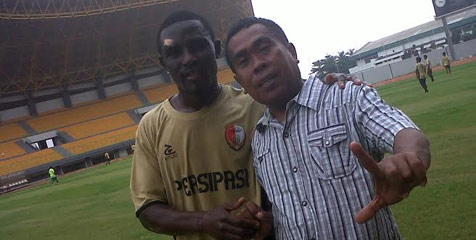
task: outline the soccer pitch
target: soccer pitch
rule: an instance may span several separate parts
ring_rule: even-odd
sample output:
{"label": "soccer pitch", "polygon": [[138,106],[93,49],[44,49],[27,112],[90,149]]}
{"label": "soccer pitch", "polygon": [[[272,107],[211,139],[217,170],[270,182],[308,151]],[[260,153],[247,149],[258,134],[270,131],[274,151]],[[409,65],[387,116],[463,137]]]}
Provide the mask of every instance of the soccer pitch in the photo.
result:
{"label": "soccer pitch", "polygon": [[[476,60],[474,62],[454,67],[452,75],[448,76],[442,71],[435,72],[435,82],[427,81],[430,92],[425,95],[416,78],[409,79],[379,87],[378,91],[386,101],[406,112],[430,139],[432,153],[432,163],[428,175],[428,183],[426,188],[417,187],[408,198],[392,207],[404,239],[473,239],[476,234],[476,158],[472,150],[476,150]],[[0,197],[0,239],[16,240],[95,239],[101,240],[116,239],[172,239],[152,233],[144,229],[134,215],[134,210],[129,194],[129,174],[131,158],[113,162],[110,166],[102,165],[66,176],[59,176],[60,184],[52,186],[47,182]]]}

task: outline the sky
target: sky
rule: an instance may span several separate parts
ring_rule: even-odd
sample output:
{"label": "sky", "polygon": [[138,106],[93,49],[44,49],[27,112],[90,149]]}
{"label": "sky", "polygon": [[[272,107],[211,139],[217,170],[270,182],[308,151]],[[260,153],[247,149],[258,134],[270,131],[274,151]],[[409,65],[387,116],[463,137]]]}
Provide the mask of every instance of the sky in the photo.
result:
{"label": "sky", "polygon": [[326,54],[337,55],[337,52],[353,49],[357,50],[367,43],[422,24],[434,20],[435,14],[431,0],[252,0],[253,7],[255,16],[271,19],[281,26],[289,39],[296,47],[298,56],[301,73],[303,78],[307,77],[311,70],[312,62],[324,58]]}

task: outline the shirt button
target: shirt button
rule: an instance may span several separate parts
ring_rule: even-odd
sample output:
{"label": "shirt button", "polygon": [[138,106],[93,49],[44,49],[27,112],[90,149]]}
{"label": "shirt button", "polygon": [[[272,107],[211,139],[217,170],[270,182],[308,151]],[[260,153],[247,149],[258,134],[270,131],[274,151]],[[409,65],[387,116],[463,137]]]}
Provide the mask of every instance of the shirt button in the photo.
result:
{"label": "shirt button", "polygon": [[326,140],[325,143],[325,145],[329,145],[330,143],[330,141]]}
{"label": "shirt button", "polygon": [[305,201],[303,201],[302,204],[302,206],[307,206],[307,202]]}
{"label": "shirt button", "polygon": [[286,132],[283,134],[284,138],[288,138],[289,137],[289,133]]}
{"label": "shirt button", "polygon": [[295,172],[295,174],[298,170],[298,168],[297,167],[293,167],[293,172]]}

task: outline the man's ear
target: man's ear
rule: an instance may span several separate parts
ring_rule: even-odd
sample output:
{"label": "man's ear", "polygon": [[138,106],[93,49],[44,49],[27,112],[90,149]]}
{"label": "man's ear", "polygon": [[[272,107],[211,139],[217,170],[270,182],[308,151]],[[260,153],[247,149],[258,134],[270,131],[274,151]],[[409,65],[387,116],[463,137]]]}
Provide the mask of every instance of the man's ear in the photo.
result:
{"label": "man's ear", "polygon": [[215,51],[215,57],[218,58],[221,52],[221,42],[220,40],[216,40],[212,43],[214,43]]}
{"label": "man's ear", "polygon": [[297,57],[297,54],[295,46],[291,43],[288,43],[288,49],[289,51],[297,62],[298,64],[299,62],[299,61]]}
{"label": "man's ear", "polygon": [[160,54],[159,52],[159,57],[158,55],[160,65],[164,68],[165,68],[165,64],[163,63],[163,59],[161,55]]}

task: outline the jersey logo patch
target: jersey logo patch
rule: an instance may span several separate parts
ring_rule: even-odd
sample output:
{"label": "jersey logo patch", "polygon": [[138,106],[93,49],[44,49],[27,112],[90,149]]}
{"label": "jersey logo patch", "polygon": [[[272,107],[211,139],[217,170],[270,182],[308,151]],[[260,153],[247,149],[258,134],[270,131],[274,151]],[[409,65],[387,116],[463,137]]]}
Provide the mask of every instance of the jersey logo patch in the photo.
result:
{"label": "jersey logo patch", "polygon": [[233,124],[235,125],[228,126],[225,131],[225,139],[228,144],[233,150],[237,151],[241,149],[244,146],[246,138],[246,135],[244,130],[243,127]]}
{"label": "jersey logo patch", "polygon": [[167,160],[177,157],[177,154],[175,150],[173,150],[171,145],[164,144],[165,150],[164,149],[165,158]]}

